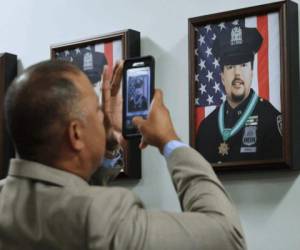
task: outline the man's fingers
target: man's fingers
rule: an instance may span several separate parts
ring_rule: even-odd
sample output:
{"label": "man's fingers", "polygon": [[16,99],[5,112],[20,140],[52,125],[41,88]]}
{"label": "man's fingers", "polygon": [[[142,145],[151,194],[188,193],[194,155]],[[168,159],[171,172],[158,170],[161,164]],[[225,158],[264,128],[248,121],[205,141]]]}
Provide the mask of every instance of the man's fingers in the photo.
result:
{"label": "man's fingers", "polygon": [[103,69],[102,78],[102,82],[104,83],[105,82],[109,82],[110,77],[109,76],[108,71],[108,67],[106,64]]}
{"label": "man's fingers", "polygon": [[114,96],[118,94],[120,87],[121,80],[122,76],[123,68],[123,61],[122,61],[117,64],[116,65],[115,69],[113,74],[112,85],[111,95]]}
{"label": "man's fingers", "polygon": [[162,106],[164,105],[163,100],[163,95],[161,90],[160,89],[156,89],[154,94],[153,99],[151,103],[150,114],[151,112],[151,110],[156,109],[154,108]]}
{"label": "man's fingers", "polygon": [[[132,119],[134,125],[141,131],[143,124],[147,121],[145,120],[141,117],[134,117],[133,120]],[[139,145],[139,148],[142,149],[146,148],[148,145],[148,144],[144,139],[144,137],[142,137]]]}
{"label": "man's fingers", "polygon": [[111,87],[109,81],[107,66],[104,66],[103,75],[103,79],[101,89],[102,87],[102,103],[104,111],[105,112],[107,113],[111,111],[110,103],[111,93]]}
{"label": "man's fingers", "polygon": [[156,89],[154,94],[153,101],[154,102],[160,105],[164,104],[163,103],[163,94],[161,90],[160,89]]}
{"label": "man's fingers", "polygon": [[120,61],[117,61],[113,68],[113,70],[112,74],[114,75],[120,63]]}
{"label": "man's fingers", "polygon": [[132,121],[135,126],[139,129],[141,129],[139,128],[143,125],[141,124],[144,124],[145,121],[142,117],[136,116],[138,117],[134,117]]}
{"label": "man's fingers", "polygon": [[108,134],[108,133],[111,128],[111,124],[110,119],[107,113],[104,112],[104,127],[107,134]]}

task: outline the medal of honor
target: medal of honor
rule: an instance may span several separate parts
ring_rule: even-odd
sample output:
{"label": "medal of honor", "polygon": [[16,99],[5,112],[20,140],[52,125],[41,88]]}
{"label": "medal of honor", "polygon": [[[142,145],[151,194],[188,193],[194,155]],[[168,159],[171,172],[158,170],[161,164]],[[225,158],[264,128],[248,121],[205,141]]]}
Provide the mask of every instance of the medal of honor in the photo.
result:
{"label": "medal of honor", "polygon": [[222,144],[221,142],[218,148],[219,152],[220,155],[225,156],[223,155],[228,155],[229,151],[229,149],[230,149],[228,144],[226,142],[222,142]]}
{"label": "medal of honor", "polygon": [[254,93],[249,103],[246,108],[245,112],[243,114],[237,122],[232,128],[225,128],[224,121],[224,102],[220,107],[218,115],[218,125],[220,133],[223,139],[223,142],[221,142],[218,148],[219,152],[219,154],[223,156],[228,155],[230,149],[228,143],[226,143],[227,140],[233,136],[238,133],[245,124],[248,118],[252,113],[255,107],[258,100],[258,96]]}

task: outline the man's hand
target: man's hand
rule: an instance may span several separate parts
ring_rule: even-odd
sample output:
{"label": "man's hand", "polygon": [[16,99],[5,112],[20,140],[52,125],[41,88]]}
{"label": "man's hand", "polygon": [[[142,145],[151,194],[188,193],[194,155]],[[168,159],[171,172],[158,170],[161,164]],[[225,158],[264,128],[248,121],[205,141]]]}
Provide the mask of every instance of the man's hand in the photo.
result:
{"label": "man's hand", "polygon": [[105,66],[103,71],[102,96],[102,102],[103,108],[105,115],[107,115],[112,126],[116,131],[121,132],[122,130],[122,96],[120,92],[120,88],[122,76],[123,68],[123,61],[117,63],[114,67],[112,76],[110,78],[108,71],[107,66]]}
{"label": "man's hand", "polygon": [[109,76],[107,66],[104,67],[102,78],[103,80],[101,89],[102,93],[102,102],[103,110],[105,118],[105,121],[104,121],[107,134],[107,149],[110,150],[116,146],[116,144],[120,144],[124,142],[121,132],[122,132],[122,96],[120,92],[120,88],[122,76],[123,68],[123,61],[117,63],[114,67],[112,76]]}
{"label": "man's hand", "polygon": [[179,140],[178,136],[177,136],[172,123],[169,112],[163,102],[163,96],[162,91],[156,90],[151,106],[148,118],[145,120],[140,117],[134,117],[133,122],[138,128],[142,135],[142,139],[140,145],[141,149],[145,148],[148,144],[158,147],[161,153],[163,152],[163,148],[165,144],[171,140]]}

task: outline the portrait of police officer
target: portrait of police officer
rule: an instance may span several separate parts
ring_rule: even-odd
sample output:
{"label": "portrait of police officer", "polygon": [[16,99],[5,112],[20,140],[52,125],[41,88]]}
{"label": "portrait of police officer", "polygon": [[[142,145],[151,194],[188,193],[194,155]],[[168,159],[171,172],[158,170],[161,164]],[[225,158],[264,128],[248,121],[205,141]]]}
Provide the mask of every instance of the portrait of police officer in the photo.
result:
{"label": "portrait of police officer", "polygon": [[255,55],[260,48],[263,41],[262,37],[256,28],[247,28],[236,26],[220,33],[213,45],[212,51],[215,58],[219,61],[221,69],[221,79],[226,93],[226,100],[201,122],[196,135],[196,149],[209,161],[213,163],[219,163],[231,161],[280,159],[282,156],[282,121],[281,114],[269,101],[262,98],[251,88],[253,76],[253,68]]}
{"label": "portrait of police officer", "polygon": [[99,97],[100,93],[99,91],[100,89],[101,76],[105,65],[107,65],[107,60],[104,53],[100,52],[101,51],[96,51],[95,45],[91,45],[81,49],[76,58],[75,64],[87,75],[93,85],[94,89]]}
{"label": "portrait of police officer", "polygon": [[105,65],[107,65],[107,60],[104,53],[96,50],[96,45],[90,45],[85,47],[79,48],[80,47],[70,50],[66,50],[58,54],[58,59],[66,61],[71,62],[77,66],[86,74],[93,86],[98,96],[102,95],[99,90],[100,90],[101,75],[102,75]]}
{"label": "portrait of police officer", "polygon": [[147,110],[148,105],[147,100],[147,99],[144,95],[144,81],[142,77],[134,77],[131,83],[133,90],[132,94],[129,100],[128,111],[131,112],[143,111]]}

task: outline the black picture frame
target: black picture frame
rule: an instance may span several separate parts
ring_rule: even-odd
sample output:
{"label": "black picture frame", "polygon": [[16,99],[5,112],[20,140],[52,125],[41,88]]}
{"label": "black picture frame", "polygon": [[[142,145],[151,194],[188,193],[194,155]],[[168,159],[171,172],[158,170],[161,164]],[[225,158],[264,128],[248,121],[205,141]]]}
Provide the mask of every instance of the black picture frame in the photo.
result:
{"label": "black picture frame", "polygon": [[[279,102],[282,115],[282,156],[277,159],[233,160],[229,161],[211,162],[216,171],[231,170],[243,170],[273,168],[300,169],[300,157],[297,155],[300,151],[300,121],[299,117],[300,111],[299,59],[298,18],[298,4],[288,0],[251,7],[191,18],[188,19],[189,44],[189,113],[190,145],[196,148],[196,137],[199,124],[202,122],[200,116],[202,111],[199,107],[199,97],[201,92],[199,86],[199,73],[204,66],[200,67],[201,62],[199,54],[202,47],[199,44],[204,41],[199,34],[205,26],[215,27],[223,23],[227,23],[264,16],[268,16],[274,13],[278,16],[278,28],[279,44],[278,49],[279,57],[278,61],[280,76],[278,93],[279,97]],[[211,136],[216,136],[212,133]]]}
{"label": "black picture frame", "polygon": [[[60,58],[68,61],[72,61],[86,73],[90,79],[92,83],[100,80],[96,78],[102,73],[98,71],[90,73],[87,69],[89,68],[90,57],[87,53],[84,56],[80,57],[83,63],[79,65],[77,62],[73,61],[75,56],[72,57],[72,53],[82,53],[85,49],[89,50],[93,50],[93,56],[98,59],[94,61],[101,70],[105,62],[108,66],[108,70],[111,71],[114,64],[117,60],[140,56],[140,32],[130,29],[128,29],[94,37],[66,43],[57,44],[50,47],[51,59],[57,59],[60,55],[65,58]],[[118,178],[135,179],[141,178],[141,152],[138,146],[139,144],[139,138],[135,139],[126,140],[126,146],[123,147],[124,157],[124,167],[118,177]],[[102,58],[104,54],[105,59]]]}
{"label": "black picture frame", "polygon": [[[1,135],[0,138],[0,179],[5,178],[8,172],[9,164],[10,159],[14,157],[15,153],[11,137],[8,133],[6,125],[4,119],[4,105],[2,105],[2,112],[0,112],[0,131]],[[5,94],[9,86],[13,80],[17,75],[17,55],[9,53],[0,53],[0,99],[2,104],[4,104]]]}

